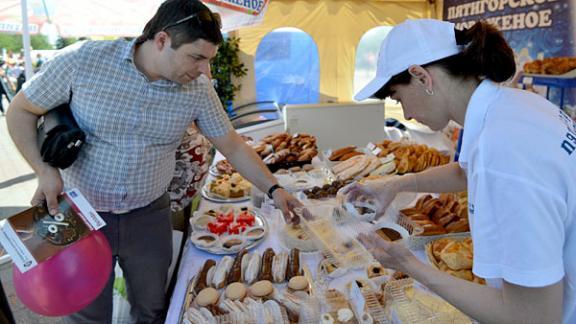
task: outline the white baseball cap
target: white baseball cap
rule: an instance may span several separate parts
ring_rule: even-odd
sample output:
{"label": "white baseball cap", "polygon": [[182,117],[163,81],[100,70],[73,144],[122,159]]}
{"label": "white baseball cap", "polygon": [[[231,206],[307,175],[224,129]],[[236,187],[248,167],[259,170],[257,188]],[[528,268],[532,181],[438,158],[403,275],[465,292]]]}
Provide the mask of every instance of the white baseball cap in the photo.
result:
{"label": "white baseball cap", "polygon": [[394,27],[383,41],[380,49],[375,78],[371,81],[354,96],[355,100],[360,101],[368,98],[372,96],[379,90],[394,76],[405,71],[412,65],[422,65],[457,54],[461,51],[456,43],[454,28],[454,23],[431,19],[409,19]]}

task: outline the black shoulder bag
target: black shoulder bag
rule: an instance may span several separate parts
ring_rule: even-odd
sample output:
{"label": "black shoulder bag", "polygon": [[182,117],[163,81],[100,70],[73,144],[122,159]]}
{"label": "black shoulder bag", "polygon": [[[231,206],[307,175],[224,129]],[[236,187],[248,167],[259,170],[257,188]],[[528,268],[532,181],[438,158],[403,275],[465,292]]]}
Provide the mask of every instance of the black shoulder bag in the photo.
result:
{"label": "black shoulder bag", "polygon": [[56,168],[64,169],[70,166],[77,158],[80,151],[81,147],[85,141],[85,134],[79,127],[73,116],[69,105],[71,96],[69,102],[52,109],[39,119],[37,130],[38,136],[37,135],[38,143],[43,161]]}

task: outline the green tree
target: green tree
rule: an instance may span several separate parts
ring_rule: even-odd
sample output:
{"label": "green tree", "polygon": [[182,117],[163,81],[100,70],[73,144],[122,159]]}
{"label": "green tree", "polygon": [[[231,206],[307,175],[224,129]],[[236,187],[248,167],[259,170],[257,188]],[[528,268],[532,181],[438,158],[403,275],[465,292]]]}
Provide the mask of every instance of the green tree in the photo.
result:
{"label": "green tree", "polygon": [[0,34],[0,48],[4,48],[8,50],[11,50],[16,53],[19,52],[22,48],[22,37],[21,35],[11,34]]}
{"label": "green tree", "polygon": [[73,44],[79,40],[77,38],[67,37],[69,38],[59,37],[56,42],[56,49],[61,49]]}
{"label": "green tree", "polygon": [[31,38],[31,45],[32,49],[37,50],[50,50],[54,49],[54,48],[50,43],[46,35],[32,35]]}
{"label": "green tree", "polygon": [[[9,49],[16,53],[20,52],[23,48],[23,44],[22,35],[18,34],[0,34],[0,48],[4,48]],[[32,49],[53,49],[53,46],[49,43],[48,38],[44,35],[31,35],[31,45]]]}
{"label": "green tree", "polygon": [[233,77],[238,78],[245,76],[248,71],[240,61],[238,54],[239,52],[239,43],[240,39],[235,37],[231,37],[226,39],[220,46],[216,56],[213,60],[211,66],[211,70],[215,88],[222,103],[225,108],[235,99],[235,93],[241,89],[241,85],[235,85],[232,80]]}

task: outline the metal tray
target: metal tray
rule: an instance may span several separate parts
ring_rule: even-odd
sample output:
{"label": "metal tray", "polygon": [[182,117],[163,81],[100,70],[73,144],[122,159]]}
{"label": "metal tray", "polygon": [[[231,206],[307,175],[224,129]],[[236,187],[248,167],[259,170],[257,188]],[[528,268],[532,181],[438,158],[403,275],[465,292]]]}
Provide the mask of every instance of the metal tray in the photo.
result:
{"label": "metal tray", "polygon": [[[198,249],[214,254],[223,255],[228,255],[237,254],[242,248],[249,249],[247,250],[254,248],[265,240],[270,230],[270,229],[266,220],[256,209],[251,209],[255,217],[255,226],[262,226],[264,229],[264,235],[260,238],[256,240],[248,241],[243,245],[234,250],[225,250],[220,246],[218,242],[214,246],[206,247],[196,245],[194,241],[190,240],[192,244]],[[195,217],[190,219],[190,222],[192,230],[190,235],[197,235],[194,233],[202,232],[209,233],[211,232],[207,231],[195,230],[193,222]],[[237,234],[232,235],[227,234],[219,237],[219,242],[223,237],[238,236]],[[244,234],[238,234],[241,236]]]}

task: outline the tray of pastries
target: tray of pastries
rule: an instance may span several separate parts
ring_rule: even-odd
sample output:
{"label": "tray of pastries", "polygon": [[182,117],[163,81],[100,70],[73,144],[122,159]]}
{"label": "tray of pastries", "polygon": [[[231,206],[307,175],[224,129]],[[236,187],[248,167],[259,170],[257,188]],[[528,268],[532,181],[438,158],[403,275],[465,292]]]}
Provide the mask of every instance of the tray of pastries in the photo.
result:
{"label": "tray of pastries", "polygon": [[442,165],[450,162],[450,156],[443,153],[435,149],[423,144],[414,144],[402,142],[398,142],[387,140],[384,141],[375,145],[378,149],[377,157],[386,157],[390,154],[394,154],[395,168],[396,166],[395,172],[398,174],[403,174],[413,172],[419,172],[431,167]]}
{"label": "tray of pastries", "polygon": [[329,170],[321,168],[315,168],[310,163],[301,167],[293,167],[289,169],[281,169],[275,172],[274,175],[278,180],[279,184],[289,191],[294,192],[300,191],[318,186],[322,186],[327,183],[333,181],[333,176]]}
{"label": "tray of pastries", "polygon": [[576,78],[576,57],[553,57],[551,58],[547,58],[540,60],[535,60],[524,64],[523,69],[525,76],[529,76],[563,78]]}
{"label": "tray of pastries", "polygon": [[296,134],[292,135],[287,133],[276,133],[265,137],[258,143],[252,146],[272,172],[282,168],[285,169],[296,166],[302,166],[311,162],[312,158],[318,154],[315,137],[307,134]]}
{"label": "tray of pastries", "polygon": [[217,210],[210,210],[203,213],[195,213],[194,217],[190,218],[190,222],[192,229],[190,239],[197,248],[215,254],[231,254],[236,253],[244,248],[249,249],[254,247],[261,243],[269,231],[268,225],[265,219],[256,210],[245,207],[240,208],[224,207]]}
{"label": "tray of pastries", "polygon": [[468,204],[466,192],[459,193],[442,193],[437,197],[427,194],[420,197],[413,206],[399,210],[397,222],[409,231],[411,235],[408,240],[411,248],[418,249],[422,249],[427,242],[443,237],[459,237],[469,235],[470,228],[468,218]]}
{"label": "tray of pastries", "polygon": [[224,256],[219,261],[208,259],[190,282],[187,291],[182,313],[182,322],[199,323],[247,323],[269,323],[273,324],[298,322],[302,310],[308,307],[312,284],[310,277],[305,274],[300,262],[299,250],[281,251],[268,248],[263,253],[257,252],[251,253],[244,249],[234,256]]}
{"label": "tray of pastries", "polygon": [[245,179],[237,172],[230,175],[226,174],[216,176],[213,180],[206,183],[202,189],[202,196],[207,199],[215,202],[230,203],[246,201],[250,199],[251,189],[251,183]]}
{"label": "tray of pastries", "polygon": [[485,284],[485,280],[477,276],[472,273],[473,259],[473,252],[472,239],[469,237],[455,238],[441,238],[426,244],[425,249],[428,259],[432,265],[438,269],[458,278],[481,284]]}

